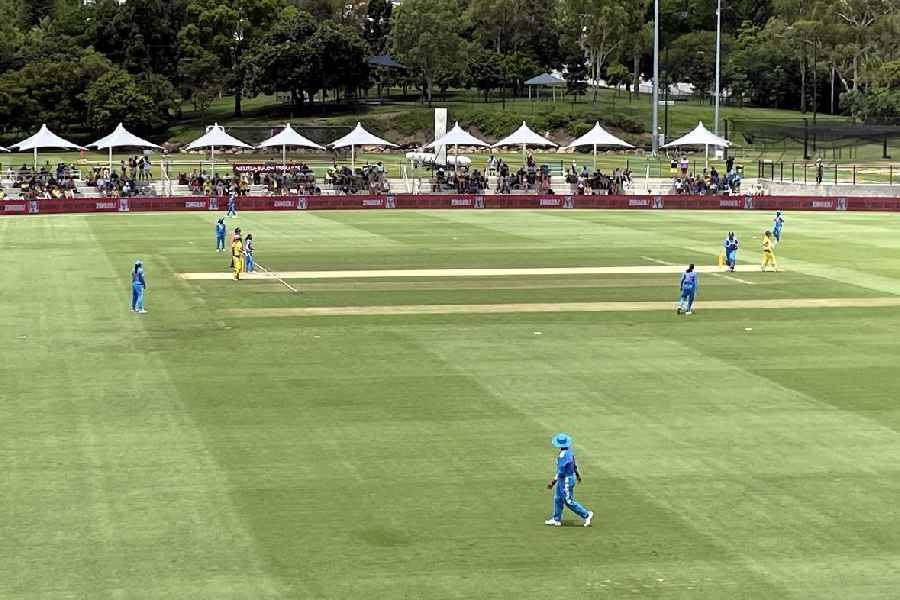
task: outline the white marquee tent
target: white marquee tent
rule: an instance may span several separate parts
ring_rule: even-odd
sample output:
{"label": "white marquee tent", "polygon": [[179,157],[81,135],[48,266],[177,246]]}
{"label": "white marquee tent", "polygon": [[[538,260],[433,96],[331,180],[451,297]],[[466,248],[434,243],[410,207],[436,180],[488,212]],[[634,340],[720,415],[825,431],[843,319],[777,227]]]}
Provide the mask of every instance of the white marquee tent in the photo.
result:
{"label": "white marquee tent", "polygon": [[597,150],[598,146],[633,148],[632,145],[614,136],[608,132],[600,125],[598,120],[592,129],[582,136],[572,141],[567,147],[571,148],[588,145],[593,146],[593,150],[594,168],[596,169]]}
{"label": "white marquee tent", "polygon": [[684,146],[703,146],[706,151],[706,166],[708,169],[709,146],[720,147],[727,147],[731,145],[729,141],[711,132],[704,126],[702,122],[699,122],[697,127],[685,135],[661,147],[666,148]]}
{"label": "white marquee tent", "polygon": [[457,166],[469,166],[472,161],[460,161],[458,154],[458,148],[460,145],[467,146],[489,147],[489,144],[473,136],[461,128],[457,121],[453,128],[443,136],[425,146],[427,148],[438,148],[450,146],[454,146],[454,156],[455,160],[452,162],[448,159],[448,165],[453,164],[454,168]]}
{"label": "white marquee tent", "polygon": [[30,137],[12,146],[17,151],[22,152],[33,151],[34,155],[34,168],[37,169],[38,153],[38,149],[51,148],[69,150],[83,150],[84,148],[60,137],[49,130],[44,123],[38,132]]}
{"label": "white marquee tent", "polygon": [[212,173],[215,174],[215,147],[235,147],[248,149],[252,149],[252,146],[235,138],[227,133],[217,122],[204,135],[190,143],[186,148],[190,150],[200,148],[211,148],[210,160]]}
{"label": "white marquee tent", "polygon": [[303,147],[324,150],[325,148],[308,139],[295,131],[288,122],[282,131],[259,144],[256,148],[278,147],[282,147],[282,154],[283,164],[286,164],[286,150],[288,146],[297,147]]}
{"label": "white marquee tent", "polygon": [[355,169],[355,146],[374,146],[397,147],[397,145],[389,142],[372,134],[365,130],[358,121],[356,128],[348,134],[329,144],[333,148],[351,147],[351,166]]}
{"label": "white marquee tent", "polygon": [[526,146],[547,146],[556,147],[557,144],[539,135],[530,129],[524,120],[522,126],[510,135],[494,144],[493,148],[505,146],[517,146],[521,145],[522,149],[523,163],[526,161]]}
{"label": "white marquee tent", "polygon": [[131,134],[121,122],[112,133],[91,144],[87,147],[94,147],[99,150],[108,149],[109,153],[109,168],[111,172],[113,167],[112,157],[113,149],[119,147],[148,148],[155,148],[159,150],[160,146]]}

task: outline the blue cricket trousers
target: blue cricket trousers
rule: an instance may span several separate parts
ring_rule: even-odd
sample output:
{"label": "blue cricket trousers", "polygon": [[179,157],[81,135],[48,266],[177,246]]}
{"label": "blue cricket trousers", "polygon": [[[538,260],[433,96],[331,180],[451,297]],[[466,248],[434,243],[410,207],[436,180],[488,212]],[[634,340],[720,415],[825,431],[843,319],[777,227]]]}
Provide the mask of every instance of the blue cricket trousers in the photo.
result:
{"label": "blue cricket trousers", "polygon": [[683,290],[681,294],[680,300],[680,304],[686,312],[690,312],[693,304],[695,295],[695,291],[693,289],[689,290]]}
{"label": "blue cricket trousers", "polygon": [[733,250],[726,253],[726,265],[730,267],[734,267],[736,263],[736,251]]}
{"label": "blue cricket trousers", "polygon": [[144,286],[137,282],[132,284],[132,306],[131,304],[132,311],[139,311],[144,309]]}
{"label": "blue cricket trousers", "polygon": [[226,249],[225,248],[225,237],[223,236],[216,236],[216,249],[217,251]]}
{"label": "blue cricket trousers", "polygon": [[564,506],[567,507],[581,517],[588,518],[588,511],[579,503],[575,500],[573,495],[576,479],[573,475],[558,480],[555,486],[554,496],[553,519],[558,521],[561,520],[562,513]]}
{"label": "blue cricket trousers", "polygon": [[252,254],[244,254],[244,272],[253,272],[255,263],[253,259]]}

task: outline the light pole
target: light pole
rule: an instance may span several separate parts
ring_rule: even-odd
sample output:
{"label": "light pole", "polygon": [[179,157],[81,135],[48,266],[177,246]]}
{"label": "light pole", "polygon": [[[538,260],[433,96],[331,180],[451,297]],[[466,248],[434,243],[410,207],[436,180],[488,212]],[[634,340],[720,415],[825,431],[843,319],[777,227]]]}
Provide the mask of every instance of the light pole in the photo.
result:
{"label": "light pole", "polygon": [[716,33],[716,52],[715,75],[715,100],[714,123],[714,133],[718,136],[719,130],[720,96],[721,95],[720,86],[720,49],[721,27],[721,0],[718,0],[716,14],[717,18]]}
{"label": "light pole", "polygon": [[652,155],[657,156],[659,147],[658,130],[658,112],[659,90],[658,86],[659,80],[659,0],[654,0],[654,40],[653,63],[652,113]]}

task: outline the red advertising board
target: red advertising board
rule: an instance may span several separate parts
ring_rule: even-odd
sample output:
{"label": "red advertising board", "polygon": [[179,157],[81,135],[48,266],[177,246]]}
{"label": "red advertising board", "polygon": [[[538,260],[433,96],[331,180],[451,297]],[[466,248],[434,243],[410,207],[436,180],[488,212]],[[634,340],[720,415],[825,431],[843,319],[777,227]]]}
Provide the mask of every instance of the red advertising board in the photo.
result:
{"label": "red advertising board", "polygon": [[[675,195],[591,196],[556,195],[427,195],[398,194],[394,195],[296,196],[244,196],[237,199],[238,210],[331,210],[396,209],[594,209],[659,210],[665,209],[826,211],[900,211],[900,198],[884,197],[754,196],[679,196]],[[0,215],[109,212],[185,211],[225,211],[227,199],[201,196],[159,196],[154,197],[53,199],[49,200],[0,200]]]}

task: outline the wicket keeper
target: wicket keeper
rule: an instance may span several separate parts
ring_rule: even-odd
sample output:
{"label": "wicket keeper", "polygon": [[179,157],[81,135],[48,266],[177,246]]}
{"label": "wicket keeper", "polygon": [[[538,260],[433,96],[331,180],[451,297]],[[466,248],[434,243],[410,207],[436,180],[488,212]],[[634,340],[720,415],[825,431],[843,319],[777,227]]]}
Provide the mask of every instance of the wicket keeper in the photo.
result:
{"label": "wicket keeper", "polygon": [[770,231],[767,230],[764,235],[762,244],[763,258],[761,266],[761,271],[765,272],[770,264],[774,271],[778,271],[778,268],[774,253],[774,248],[775,242]]}
{"label": "wicket keeper", "polygon": [[553,479],[548,483],[548,489],[555,488],[552,518],[545,520],[545,525],[556,526],[561,526],[561,518],[564,505],[584,519],[583,527],[590,527],[593,514],[574,499],[573,493],[576,482],[581,483],[581,476],[578,470],[574,454],[570,449],[571,445],[571,437],[564,433],[559,433],[550,440],[553,446],[559,449],[556,464],[556,473]]}

